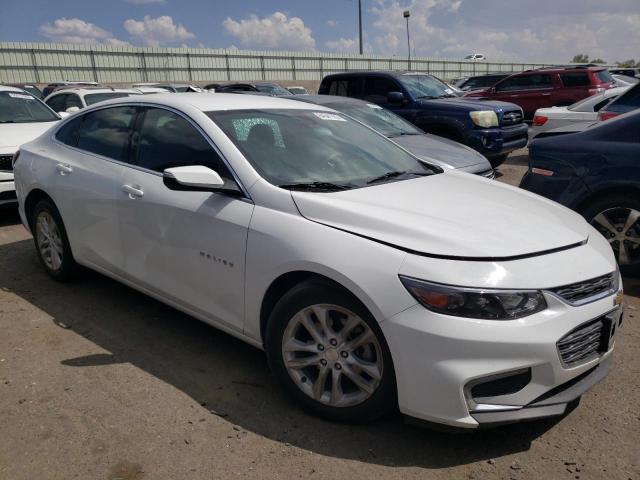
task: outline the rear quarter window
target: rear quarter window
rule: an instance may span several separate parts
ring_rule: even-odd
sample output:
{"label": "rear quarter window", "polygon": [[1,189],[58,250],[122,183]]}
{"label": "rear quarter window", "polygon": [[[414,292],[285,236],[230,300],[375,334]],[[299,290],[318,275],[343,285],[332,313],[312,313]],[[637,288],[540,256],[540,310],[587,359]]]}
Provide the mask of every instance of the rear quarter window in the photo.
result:
{"label": "rear quarter window", "polygon": [[591,82],[587,73],[565,73],[560,75],[560,77],[564,86],[567,87],[590,86]]}
{"label": "rear quarter window", "polygon": [[608,70],[601,70],[595,72],[595,75],[598,80],[603,83],[611,83],[615,81]]}
{"label": "rear quarter window", "polygon": [[76,147],[78,139],[78,131],[80,126],[82,122],[82,116],[73,119],[66,123],[59,129],[55,135],[55,138],[59,141],[69,146]]}

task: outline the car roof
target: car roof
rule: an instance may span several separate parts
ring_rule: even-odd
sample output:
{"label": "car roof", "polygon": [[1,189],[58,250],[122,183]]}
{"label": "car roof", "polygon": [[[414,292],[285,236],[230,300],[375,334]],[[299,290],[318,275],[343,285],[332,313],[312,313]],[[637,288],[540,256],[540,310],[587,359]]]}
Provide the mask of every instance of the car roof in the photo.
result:
{"label": "car roof", "polygon": [[94,93],[108,93],[112,92],[121,93],[140,93],[133,89],[116,88],[106,87],[70,87],[68,88],[64,88],[56,89],[51,95],[63,93],[67,93],[71,92],[80,94],[84,95]]}
{"label": "car roof", "polygon": [[341,77],[356,76],[364,76],[385,75],[397,78],[404,76],[417,75],[421,75],[434,76],[430,74],[425,72],[412,71],[404,70],[379,70],[373,71],[364,70],[360,71],[354,71],[337,73],[328,75],[323,78]]}
{"label": "car roof", "polygon": [[364,105],[370,103],[363,100],[347,97],[332,95],[307,95],[303,96],[293,97],[294,100],[319,105],[343,104]]}
{"label": "car roof", "polygon": [[321,106],[313,106],[300,101],[280,97],[232,94],[232,93],[186,93],[162,94],[152,94],[139,97],[124,97],[100,102],[100,106],[129,103],[148,103],[178,108],[189,106],[204,112],[228,110],[285,109],[314,110],[332,110]]}

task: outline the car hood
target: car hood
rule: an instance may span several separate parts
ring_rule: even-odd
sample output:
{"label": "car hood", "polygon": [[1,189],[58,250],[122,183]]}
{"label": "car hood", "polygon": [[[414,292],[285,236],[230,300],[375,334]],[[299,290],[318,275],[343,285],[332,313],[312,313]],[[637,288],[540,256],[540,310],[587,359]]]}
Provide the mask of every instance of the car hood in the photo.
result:
{"label": "car hood", "polygon": [[23,144],[32,141],[57,123],[57,121],[53,121],[51,122],[23,123],[14,123],[0,124],[0,148],[5,149],[11,147],[15,147],[16,149]]}
{"label": "car hood", "polygon": [[519,108],[512,103],[505,102],[483,98],[479,98],[468,96],[463,97],[432,99],[422,99],[418,101],[431,108],[456,109],[456,110],[473,111],[481,108],[486,110],[491,109],[498,111],[513,110]]}
{"label": "car hood", "polygon": [[416,156],[427,162],[434,160],[440,165],[450,168],[465,168],[477,165],[482,167],[477,170],[488,170],[492,167],[486,158],[472,149],[451,140],[446,139],[427,134],[421,134],[417,135],[407,135],[395,137],[391,139]]}
{"label": "car hood", "polygon": [[582,217],[555,203],[520,189],[455,171],[334,193],[322,193],[291,191],[292,196],[302,216],[310,220],[413,252],[440,257],[493,260],[532,255],[581,243],[588,239],[589,226]]}

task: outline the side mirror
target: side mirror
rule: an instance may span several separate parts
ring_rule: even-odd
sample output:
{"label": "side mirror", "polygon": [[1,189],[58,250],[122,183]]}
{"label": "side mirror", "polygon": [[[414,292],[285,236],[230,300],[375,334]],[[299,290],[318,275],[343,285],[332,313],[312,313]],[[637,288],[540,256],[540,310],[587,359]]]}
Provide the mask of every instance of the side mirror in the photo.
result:
{"label": "side mirror", "polygon": [[205,166],[194,165],[192,166],[176,167],[165,169],[163,175],[164,184],[171,190],[186,191],[220,191],[225,183],[217,172]]}
{"label": "side mirror", "polygon": [[80,108],[76,106],[72,106],[72,107],[67,108],[65,112],[69,114],[71,114],[79,111],[80,109]]}
{"label": "side mirror", "polygon": [[387,101],[389,104],[396,105],[401,105],[404,103],[405,99],[404,94],[401,92],[393,91],[387,93]]}

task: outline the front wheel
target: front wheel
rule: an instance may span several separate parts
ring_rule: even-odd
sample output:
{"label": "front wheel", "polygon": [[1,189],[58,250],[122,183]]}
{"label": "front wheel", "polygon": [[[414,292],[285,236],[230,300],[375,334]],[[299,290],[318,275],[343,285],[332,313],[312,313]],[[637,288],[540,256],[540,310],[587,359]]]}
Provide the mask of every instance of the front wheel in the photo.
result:
{"label": "front wheel", "polygon": [[624,273],[640,273],[640,200],[629,195],[615,194],[597,200],[582,210],[582,214],[588,222],[598,230],[609,242],[615,254],[621,269]]}
{"label": "front wheel", "polygon": [[489,157],[487,158],[491,165],[494,169],[496,168],[505,162],[509,155],[509,153],[505,153],[507,154],[502,154],[497,156]]}
{"label": "front wheel", "polygon": [[270,365],[276,377],[288,392],[308,410],[327,419],[341,421],[368,421],[384,415],[396,404],[395,377],[390,352],[376,321],[361,303],[345,292],[321,282],[305,282],[295,287],[281,298],[270,316],[266,334],[266,350]]}

